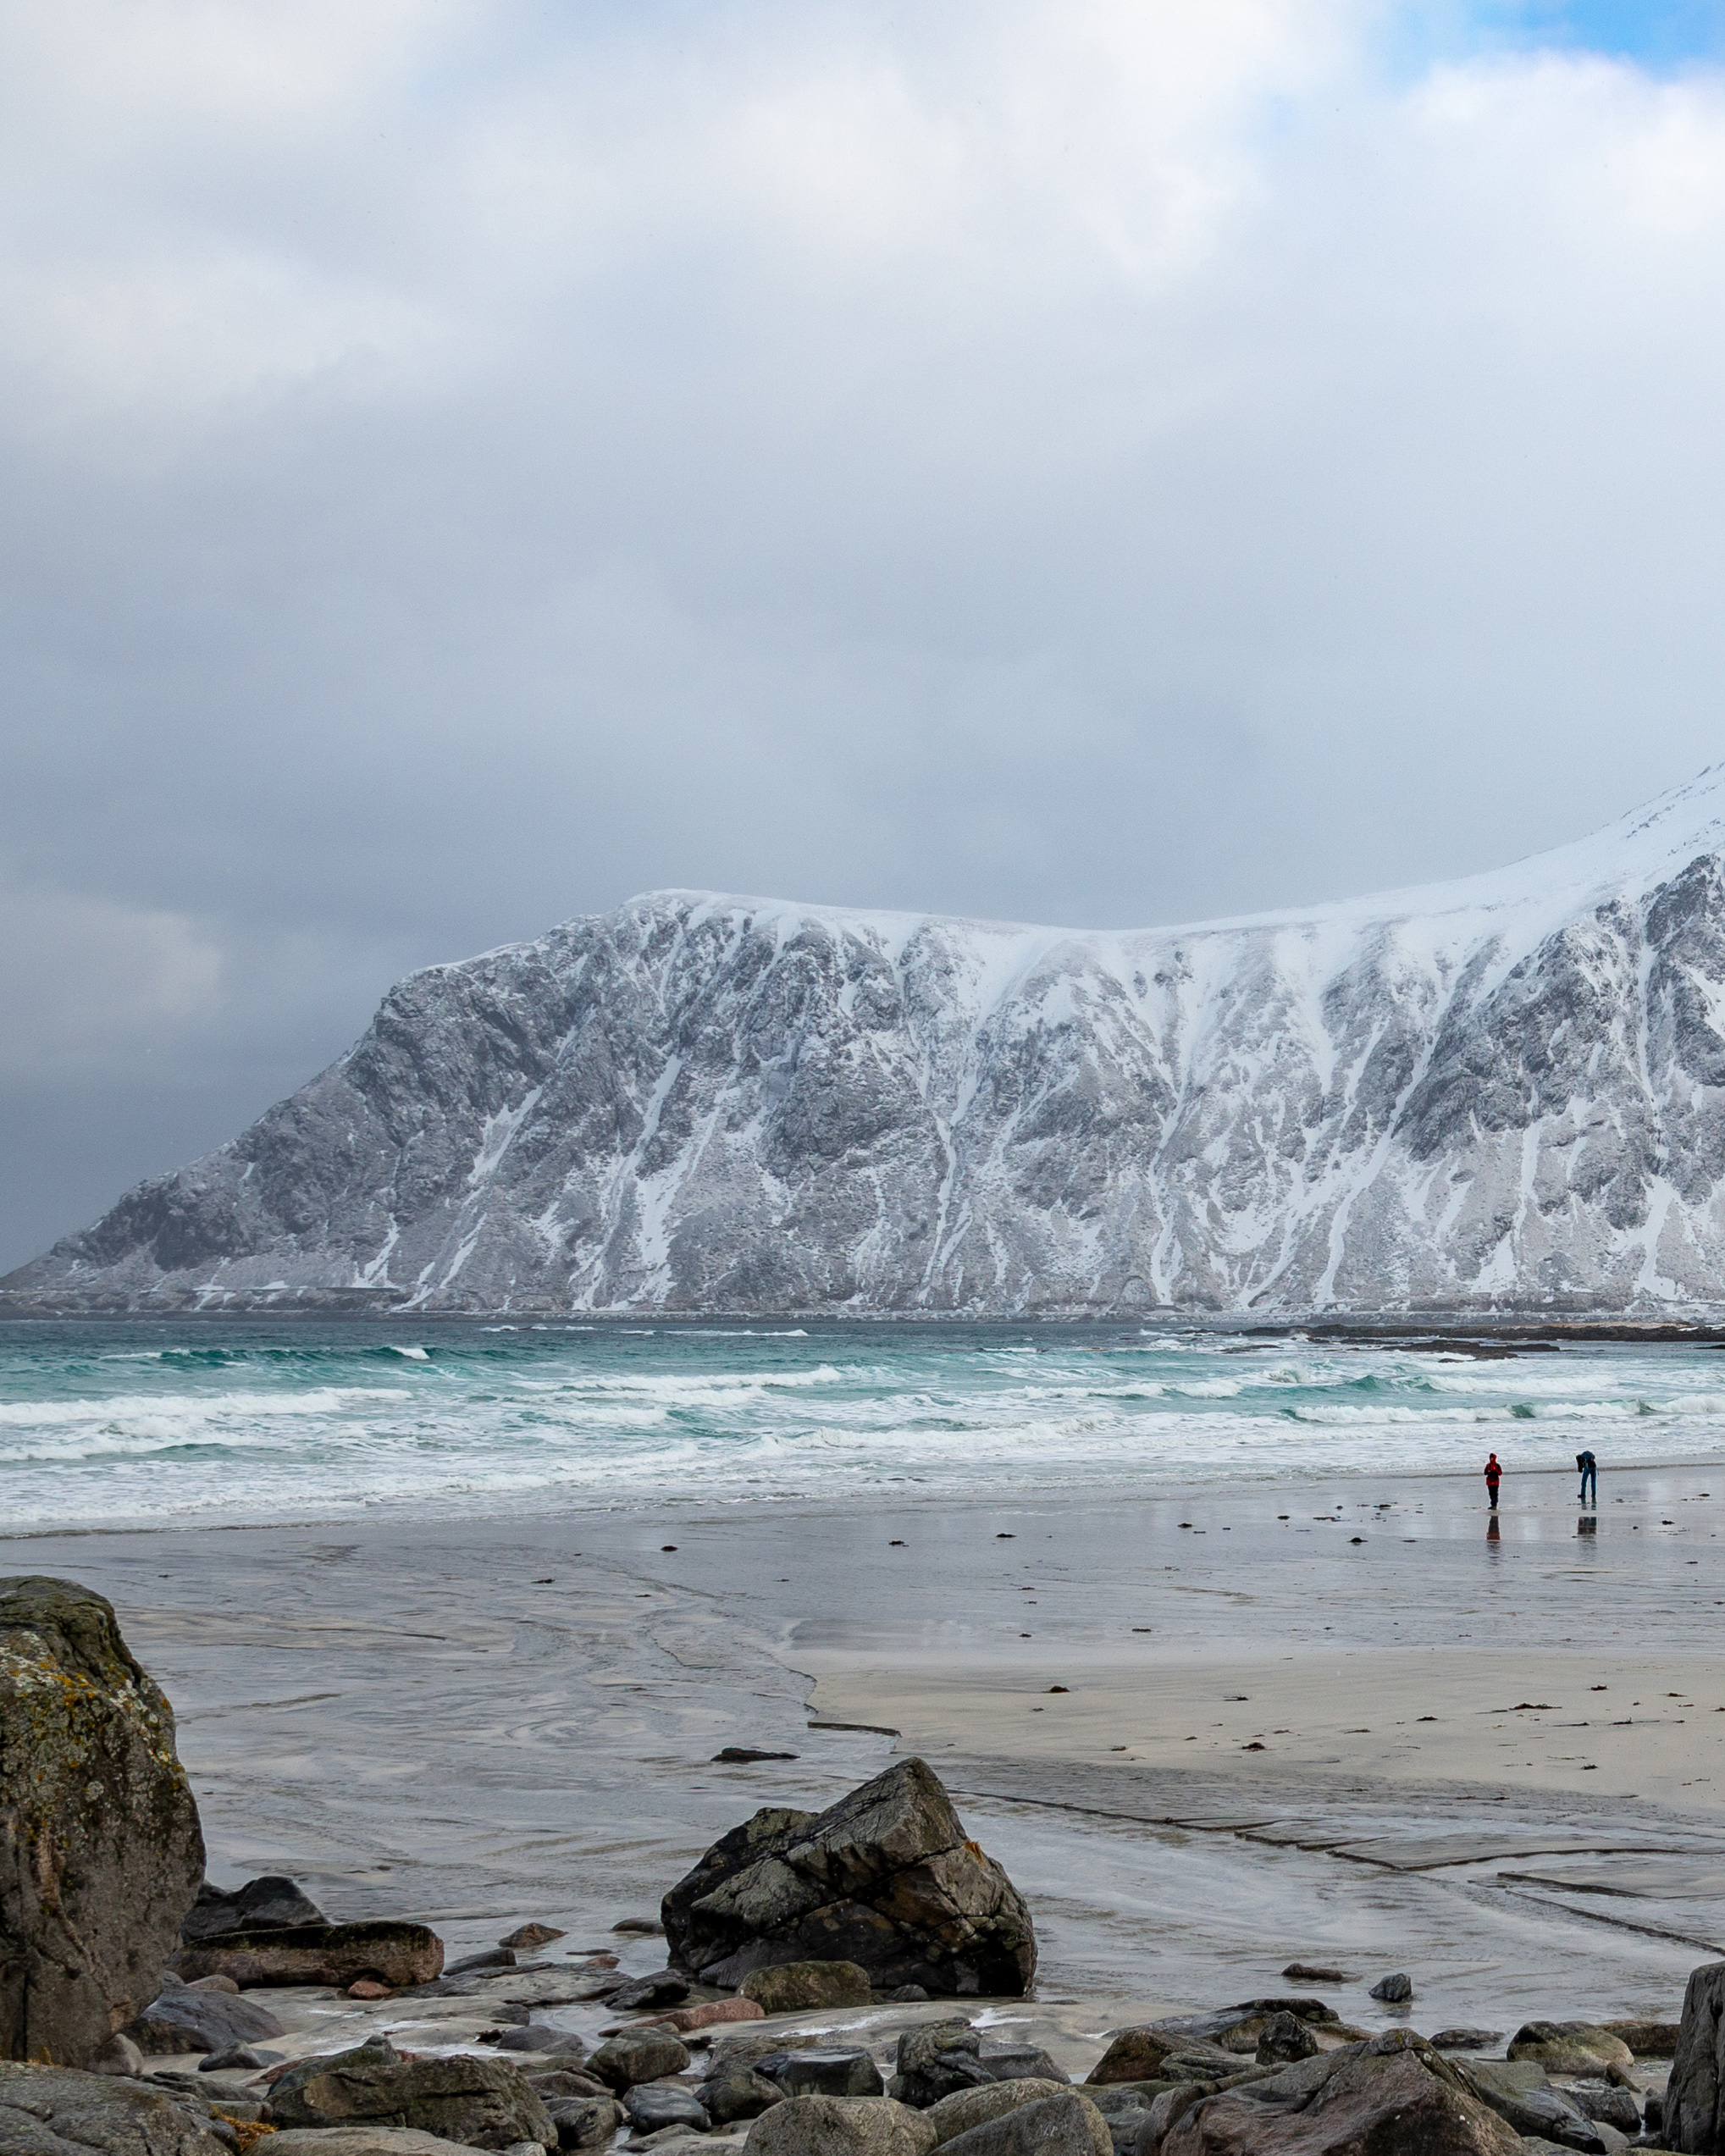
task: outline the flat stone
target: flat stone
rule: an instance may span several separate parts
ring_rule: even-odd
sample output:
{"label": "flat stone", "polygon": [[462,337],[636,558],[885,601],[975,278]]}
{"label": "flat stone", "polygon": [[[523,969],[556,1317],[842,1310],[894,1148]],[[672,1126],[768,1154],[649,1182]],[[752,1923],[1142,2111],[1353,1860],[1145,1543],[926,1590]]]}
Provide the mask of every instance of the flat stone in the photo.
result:
{"label": "flat stone", "polygon": [[1624,2043],[1636,2058],[1674,2058],[1680,2031],[1680,2022],[1643,2020],[1621,2020],[1599,2025]]}
{"label": "flat stone", "polygon": [[1503,2032],[1475,2027],[1457,2026],[1438,2031],[1430,2039],[1433,2048],[1440,2050],[1474,2050],[1485,2048],[1503,2039]]}
{"label": "flat stone", "polygon": [[181,1977],[193,1978],[213,1973],[229,1975],[241,1987],[324,1985],[341,1990],[360,1977],[371,1977],[395,1989],[418,1986],[438,1978],[443,1965],[443,1943],[424,1925],[390,1919],[350,1924],[291,1926],[219,1935],[180,1950],[171,1965]]}
{"label": "flat stone", "polygon": [[473,2156],[468,2144],[453,2142],[417,2129],[366,2124],[332,2128],[280,2130],[255,2147],[268,2148],[270,2156]]}
{"label": "flat stone", "polygon": [[687,1978],[668,1970],[625,1982],[609,1997],[607,2003],[614,2010],[625,2011],[652,2007],[675,2006],[688,1999],[690,1987]]}
{"label": "flat stone", "polygon": [[767,2015],[866,2005],[872,2002],[873,1988],[868,1971],[857,1964],[847,1961],[802,1961],[784,1963],[753,1971],[744,1977],[739,1988],[743,1998],[756,2003]]}

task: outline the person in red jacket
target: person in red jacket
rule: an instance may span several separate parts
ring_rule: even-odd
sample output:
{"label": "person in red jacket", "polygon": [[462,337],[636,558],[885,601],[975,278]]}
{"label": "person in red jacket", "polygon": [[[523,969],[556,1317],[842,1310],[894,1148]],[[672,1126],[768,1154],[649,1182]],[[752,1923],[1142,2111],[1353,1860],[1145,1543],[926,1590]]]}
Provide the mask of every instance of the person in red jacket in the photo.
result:
{"label": "person in red jacket", "polygon": [[1490,1509],[1496,1511],[1497,1507],[1501,1469],[1496,1456],[1494,1451],[1490,1456],[1484,1472]]}

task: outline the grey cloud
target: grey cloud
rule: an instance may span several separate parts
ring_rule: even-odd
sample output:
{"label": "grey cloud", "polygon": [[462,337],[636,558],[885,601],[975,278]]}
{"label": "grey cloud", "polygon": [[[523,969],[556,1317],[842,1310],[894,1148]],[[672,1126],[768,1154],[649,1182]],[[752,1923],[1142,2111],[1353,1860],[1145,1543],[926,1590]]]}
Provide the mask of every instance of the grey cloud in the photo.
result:
{"label": "grey cloud", "polygon": [[[0,362],[0,638],[8,659],[0,843],[14,1036],[1,1073],[0,1263],[24,1258],[139,1175],[220,1138],[347,1044],[390,977],[666,885],[1103,926],[1186,920],[1465,871],[1562,841],[1717,757],[1722,425],[1715,386],[1725,211],[1725,91],[1709,73],[1663,84],[1587,59],[1497,61],[1392,85],[1372,75],[1363,10],[1285,0],[1192,9],[1061,7],[484,9],[362,1],[253,30],[164,3],[138,57],[80,55],[69,32],[14,27],[5,184],[17,207]],[[166,923],[205,966],[197,998],[138,1007],[135,954]]]}

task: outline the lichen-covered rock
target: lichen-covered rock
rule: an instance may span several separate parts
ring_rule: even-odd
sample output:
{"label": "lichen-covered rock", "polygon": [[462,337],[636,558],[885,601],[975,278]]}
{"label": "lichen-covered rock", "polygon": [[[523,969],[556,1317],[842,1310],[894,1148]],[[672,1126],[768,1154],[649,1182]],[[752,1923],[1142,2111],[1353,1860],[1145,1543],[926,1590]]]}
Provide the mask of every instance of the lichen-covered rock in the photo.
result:
{"label": "lichen-covered rock", "polygon": [[242,1987],[317,1985],[343,1988],[359,1979],[370,1977],[392,1988],[404,1988],[433,1981],[442,1972],[444,1943],[425,1925],[398,1920],[376,1920],[350,1924],[278,1926],[256,1932],[219,1934],[181,1949],[173,1958],[172,1969],[188,1981],[214,1974],[229,1976]]}
{"label": "lichen-covered rock", "polygon": [[637,2030],[627,2030],[601,2043],[585,2060],[585,2070],[620,2093],[634,2086],[683,2072],[689,2065],[689,2052],[673,2033],[651,2026]]}
{"label": "lichen-covered rock", "polygon": [[819,1815],[766,1810],[721,1839],[665,1899],[662,1911],[672,1962],[710,1983],[734,1987],[757,1969],[807,1960],[854,1962],[882,1990],[915,1982],[935,1996],[1022,1995],[1035,1972],[1036,1945],[1030,1913],[1003,1869],[968,1838],[938,1778],[922,1761],[911,1758],[894,1765]]}
{"label": "lichen-covered rock", "polygon": [[204,1850],[196,1804],[175,1751],[174,1718],[167,1699],[126,1649],[111,1605],[77,1583],[47,1577],[0,1578],[0,1937],[7,1944],[0,1971],[0,2057],[81,2066],[152,1998],[203,1872]]}
{"label": "lichen-covered rock", "polygon": [[105,2156],[230,2156],[224,2142],[167,2095],[105,2076],[64,2068],[0,2061],[0,2149],[7,2156],[87,2156],[98,2150]]}
{"label": "lichen-covered rock", "polygon": [[1628,2068],[1633,2062],[1634,2053],[1624,2041],[1601,2026],[1581,2021],[1529,2021],[1519,2029],[1506,2049],[1508,2059],[1534,2061],[1551,2071],[1566,2074],[1601,2073],[1614,2066]]}
{"label": "lichen-covered rock", "polygon": [[462,2054],[403,2060],[386,2038],[378,2038],[344,2053],[302,2061],[271,2085],[266,2121],[279,2128],[368,2125],[410,2126],[473,2147],[501,2151],[525,2140],[553,2146],[557,2131],[546,2106],[517,2068],[498,2059]]}

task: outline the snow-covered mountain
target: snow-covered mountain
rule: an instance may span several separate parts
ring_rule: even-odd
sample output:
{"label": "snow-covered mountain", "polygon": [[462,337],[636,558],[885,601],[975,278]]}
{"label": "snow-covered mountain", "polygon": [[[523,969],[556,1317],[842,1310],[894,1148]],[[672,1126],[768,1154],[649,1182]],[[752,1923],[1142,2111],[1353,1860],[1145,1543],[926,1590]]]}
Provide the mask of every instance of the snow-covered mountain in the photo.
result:
{"label": "snow-covered mountain", "polygon": [[1497,873],[1346,904],[1141,933],[1086,933],[668,892],[399,984],[355,1048],[228,1146],[125,1197],[104,1219],[0,1283],[36,1299],[114,1308],[315,1301],[435,1310],[936,1313],[1540,1309],[1628,1313],[1725,1305],[1725,766],[1591,838]]}

